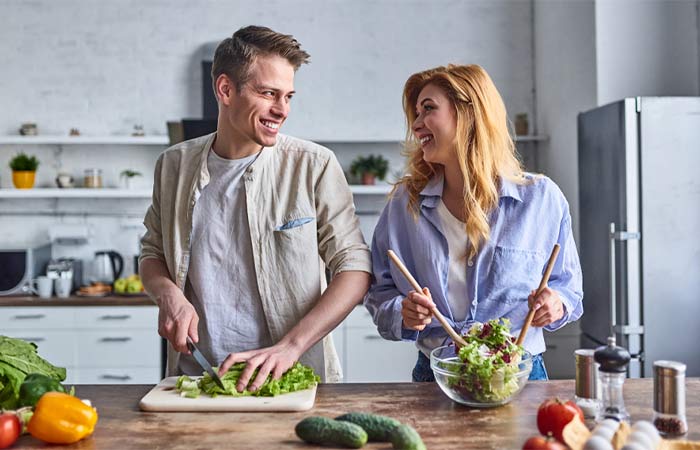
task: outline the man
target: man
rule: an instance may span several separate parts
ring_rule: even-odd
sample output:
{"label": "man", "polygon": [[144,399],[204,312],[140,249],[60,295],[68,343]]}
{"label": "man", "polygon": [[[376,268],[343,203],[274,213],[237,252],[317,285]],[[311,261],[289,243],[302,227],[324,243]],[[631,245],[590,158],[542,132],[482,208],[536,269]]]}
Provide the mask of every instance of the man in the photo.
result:
{"label": "man", "polygon": [[[159,334],[168,340],[168,375],[202,373],[187,350],[186,339],[189,335],[210,360],[220,364],[219,373],[224,374],[233,363],[247,361],[236,390],[258,390],[270,373],[277,379],[298,360],[313,367],[325,382],[338,381],[341,376],[338,359],[329,334],[359,302],[369,287],[371,267],[369,251],[362,238],[349,189],[339,165],[331,151],[313,143],[278,134],[287,116],[294,91],[294,73],[310,57],[295,39],[263,27],[250,26],[240,29],[217,47],[211,75],[219,109],[216,133],[178,144],[162,153],[156,165],[153,200],[144,220],[147,232],[142,241],[140,269],[145,288],[159,306]],[[325,266],[333,277],[325,292]],[[256,367],[259,375],[251,379]]]}

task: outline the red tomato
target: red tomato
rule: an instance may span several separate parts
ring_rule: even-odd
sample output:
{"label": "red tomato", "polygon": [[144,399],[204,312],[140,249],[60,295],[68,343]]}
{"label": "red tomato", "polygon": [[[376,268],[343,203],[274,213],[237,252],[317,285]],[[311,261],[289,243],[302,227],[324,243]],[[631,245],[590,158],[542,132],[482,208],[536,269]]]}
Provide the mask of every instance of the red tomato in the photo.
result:
{"label": "red tomato", "polygon": [[537,422],[538,430],[544,435],[551,433],[558,441],[563,442],[562,432],[565,427],[577,414],[583,423],[584,419],[582,410],[571,400],[563,401],[557,398],[545,400],[538,408],[537,417]]}
{"label": "red tomato", "polygon": [[15,443],[21,433],[21,424],[18,417],[14,414],[8,413],[0,414],[0,449],[4,449],[9,447]]}
{"label": "red tomato", "polygon": [[567,450],[566,446],[557,442],[550,434],[548,437],[538,436],[529,438],[523,445],[522,450]]}

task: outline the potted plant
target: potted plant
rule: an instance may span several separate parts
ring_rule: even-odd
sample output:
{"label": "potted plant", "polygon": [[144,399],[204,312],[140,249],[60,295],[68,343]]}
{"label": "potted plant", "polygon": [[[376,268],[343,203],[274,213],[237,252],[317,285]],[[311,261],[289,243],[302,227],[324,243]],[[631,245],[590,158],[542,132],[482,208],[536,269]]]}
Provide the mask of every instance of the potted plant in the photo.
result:
{"label": "potted plant", "polygon": [[22,151],[10,160],[9,165],[12,171],[14,186],[19,189],[29,189],[33,187],[35,180],[35,176],[39,163],[38,159],[34,156],[29,156]]}
{"label": "potted plant", "polygon": [[122,178],[124,183],[124,187],[129,190],[131,186],[131,180],[132,178],[137,176],[141,176],[141,173],[137,171],[129,170],[131,169],[125,169],[127,170],[123,170],[120,174],[120,178]]}
{"label": "potted plant", "polygon": [[353,176],[360,177],[363,185],[371,185],[375,184],[375,178],[384,179],[388,170],[389,163],[382,155],[370,155],[368,156],[359,156],[351,163],[350,171]]}

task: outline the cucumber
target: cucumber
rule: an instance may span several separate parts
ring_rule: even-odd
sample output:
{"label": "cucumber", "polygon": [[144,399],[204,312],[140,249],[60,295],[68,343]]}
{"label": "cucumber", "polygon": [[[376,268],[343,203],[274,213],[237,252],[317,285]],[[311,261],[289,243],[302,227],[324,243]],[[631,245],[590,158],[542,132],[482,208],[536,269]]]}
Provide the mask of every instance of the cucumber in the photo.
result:
{"label": "cucumber", "polygon": [[394,450],[427,450],[426,447],[417,431],[407,424],[402,424],[392,429],[391,438],[392,446]]}
{"label": "cucumber", "polygon": [[361,448],[367,441],[367,433],[359,426],[349,422],[339,421],[323,417],[316,416],[312,416],[304,419],[297,423],[295,430],[297,436],[306,442],[321,445],[338,445],[350,448]]}
{"label": "cucumber", "polygon": [[342,415],[335,418],[335,420],[353,423],[360,426],[366,431],[369,441],[377,441],[390,442],[393,429],[401,424],[398,420],[385,416],[367,413],[357,412],[351,412]]}

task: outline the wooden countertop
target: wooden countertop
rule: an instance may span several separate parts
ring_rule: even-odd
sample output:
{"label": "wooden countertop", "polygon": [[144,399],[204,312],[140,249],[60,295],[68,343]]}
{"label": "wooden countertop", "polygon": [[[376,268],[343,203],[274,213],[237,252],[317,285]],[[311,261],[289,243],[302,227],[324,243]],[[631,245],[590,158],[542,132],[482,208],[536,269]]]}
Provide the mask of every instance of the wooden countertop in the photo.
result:
{"label": "wooden countertop", "polygon": [[59,306],[155,306],[155,304],[146,294],[134,296],[125,296],[111,295],[100,297],[87,297],[73,296],[66,298],[50,297],[52,298],[41,298],[37,296],[0,296],[0,307],[5,306],[27,306],[34,307],[39,306],[43,307],[48,306],[52,307]]}
{"label": "wooden countertop", "polygon": [[[547,397],[573,398],[574,380],[544,382],[530,382],[511,404],[492,409],[471,409],[454,403],[446,397],[435,383],[363,384],[327,384],[319,386],[315,407],[304,413],[145,413],[138,410],[138,401],[153,387],[143,385],[121,386],[109,385],[77,386],[76,396],[90,399],[97,408],[100,416],[94,436],[73,445],[60,447],[66,449],[224,449],[319,449],[323,448],[304,443],[295,436],[294,427],[299,420],[310,415],[333,417],[348,411],[360,411],[384,414],[410,424],[419,431],[429,450],[467,449],[520,449],[527,438],[538,434],[536,424],[537,406]],[[634,421],[652,418],[653,379],[635,379],[625,381],[624,392],[626,406]],[[688,440],[700,440],[700,379],[687,379],[686,391],[687,413],[689,425]],[[23,436],[12,448],[55,448],[28,436]],[[386,443],[369,443],[363,448],[388,450],[392,447]]]}

